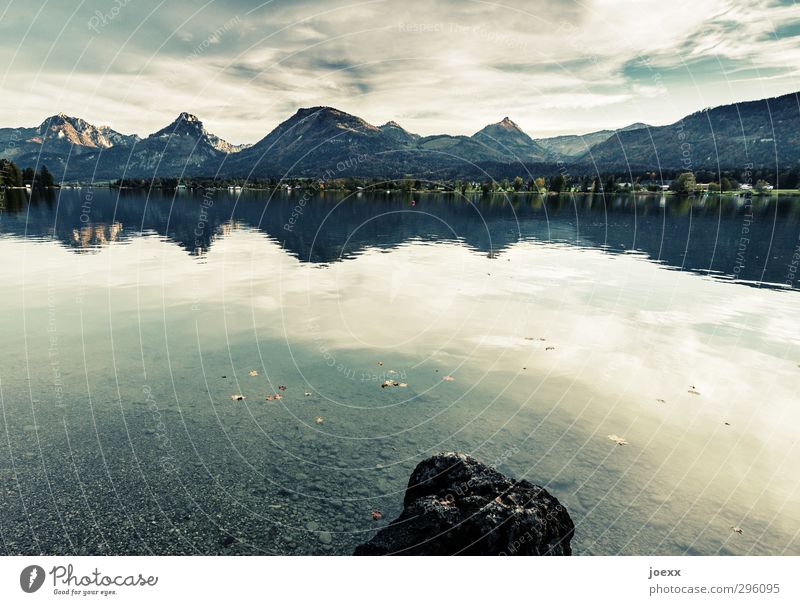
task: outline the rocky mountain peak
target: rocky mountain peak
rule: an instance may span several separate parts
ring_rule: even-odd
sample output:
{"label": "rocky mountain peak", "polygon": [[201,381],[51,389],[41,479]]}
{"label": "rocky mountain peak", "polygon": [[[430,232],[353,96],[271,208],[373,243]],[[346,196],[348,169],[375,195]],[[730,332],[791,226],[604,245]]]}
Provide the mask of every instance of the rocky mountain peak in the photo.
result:
{"label": "rocky mountain peak", "polygon": [[149,139],[162,138],[187,137],[194,140],[200,140],[218,151],[225,153],[233,153],[238,151],[245,147],[233,145],[211,133],[206,130],[203,123],[196,115],[186,112],[181,112],[174,121],[164,128],[151,135]]}
{"label": "rocky mountain peak", "polygon": [[139,139],[134,135],[123,135],[106,126],[96,126],[80,118],[69,116],[62,111],[45,119],[36,129],[36,143],[51,142],[88,148],[107,148],[121,144],[129,144]]}
{"label": "rocky mountain peak", "polygon": [[39,126],[39,130],[43,131],[51,127],[69,125],[78,130],[82,130],[91,126],[91,125],[81,119],[68,116],[65,113],[61,112],[45,119]]}
{"label": "rocky mountain peak", "polygon": [[205,130],[202,121],[195,115],[185,112],[181,112],[170,124],[158,132],[155,136],[160,136],[172,134],[175,135],[200,135],[205,134]]}
{"label": "rocky mountain peak", "polygon": [[495,125],[507,131],[512,132],[523,132],[521,128],[512,120],[507,116]]}

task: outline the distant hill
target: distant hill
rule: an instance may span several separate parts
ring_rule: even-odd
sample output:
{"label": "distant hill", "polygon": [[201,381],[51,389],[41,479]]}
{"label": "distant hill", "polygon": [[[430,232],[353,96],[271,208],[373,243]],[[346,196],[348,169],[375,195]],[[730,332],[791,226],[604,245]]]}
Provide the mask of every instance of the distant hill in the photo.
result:
{"label": "distant hill", "polygon": [[670,125],[622,132],[592,147],[575,162],[579,164],[596,164],[611,169],[632,167],[637,168],[696,169],[743,168],[752,163],[756,167],[795,167],[800,161],[800,101],[796,92],[783,96],[716,107],[698,111]]}
{"label": "distant hill", "polygon": [[546,138],[534,139],[534,141],[546,151],[546,158],[554,160],[572,160],[583,155],[592,147],[607,140],[617,133],[649,127],[646,123],[635,123],[628,126],[614,130],[601,130],[581,135],[563,135]]}

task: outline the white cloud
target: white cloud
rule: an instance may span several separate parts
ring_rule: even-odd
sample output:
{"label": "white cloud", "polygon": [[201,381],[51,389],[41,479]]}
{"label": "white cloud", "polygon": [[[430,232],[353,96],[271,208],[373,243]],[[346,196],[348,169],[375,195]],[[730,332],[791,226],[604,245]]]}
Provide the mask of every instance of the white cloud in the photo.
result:
{"label": "white cloud", "polygon": [[415,132],[468,134],[508,114],[533,136],[567,132],[582,132],[634,122],[667,123],[703,106],[736,101],[745,93],[740,86],[719,87],[719,82],[749,80],[758,86],[747,90],[749,99],[795,90],[800,50],[795,38],[776,39],[774,26],[796,20],[795,8],[719,0],[674,3],[603,0],[581,3],[539,2],[410,2],[272,2],[253,12],[249,3],[199,5],[196,15],[165,6],[151,15],[133,3],[88,42],[85,20],[92,6],[61,23],[50,7],[40,35],[21,39],[22,26],[34,11],[26,4],[25,15],[10,15],[0,27],[0,48],[19,50],[1,84],[15,107],[5,118],[26,126],[60,110],[142,134],[158,129],[184,109],[198,114],[219,135],[234,142],[254,142],[301,105],[333,105],[376,123],[396,119]]}

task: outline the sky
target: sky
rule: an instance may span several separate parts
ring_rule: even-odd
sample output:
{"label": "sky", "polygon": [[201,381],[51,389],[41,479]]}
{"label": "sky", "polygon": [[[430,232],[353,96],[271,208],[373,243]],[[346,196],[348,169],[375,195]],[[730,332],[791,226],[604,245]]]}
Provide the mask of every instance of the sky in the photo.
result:
{"label": "sky", "polygon": [[378,125],[391,120],[419,134],[470,134],[507,116],[533,137],[583,133],[635,123],[666,124],[705,107],[800,91],[800,4],[793,1],[711,0],[638,1],[472,0],[271,0],[86,0],[82,1],[0,0],[0,126],[34,126],[58,111],[143,137],[167,125],[183,110],[197,115],[211,132],[233,143],[254,143],[301,107],[330,105]]}

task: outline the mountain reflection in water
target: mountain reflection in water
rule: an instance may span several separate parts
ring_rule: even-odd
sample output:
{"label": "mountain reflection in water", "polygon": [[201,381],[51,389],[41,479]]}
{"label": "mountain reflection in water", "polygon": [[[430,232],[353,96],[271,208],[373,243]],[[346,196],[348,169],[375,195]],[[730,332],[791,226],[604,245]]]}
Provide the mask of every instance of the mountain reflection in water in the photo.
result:
{"label": "mountain reflection in water", "polygon": [[240,228],[260,231],[302,262],[329,263],[351,258],[370,248],[392,249],[408,241],[458,241],[477,253],[496,255],[515,242],[525,240],[601,249],[610,253],[639,253],[667,267],[770,287],[798,287],[789,269],[798,249],[797,225],[800,218],[800,198],[707,196],[689,197],[620,194],[611,196],[577,194],[546,197],[523,195],[465,196],[443,193],[408,194],[379,192],[327,193],[248,191],[234,194],[226,191],[183,192],[94,189],[83,188],[35,195],[29,200],[20,192],[10,192],[0,227],[2,233],[21,237],[57,240],[79,252],[142,235],[157,234],[199,257],[209,250],[216,239]]}

